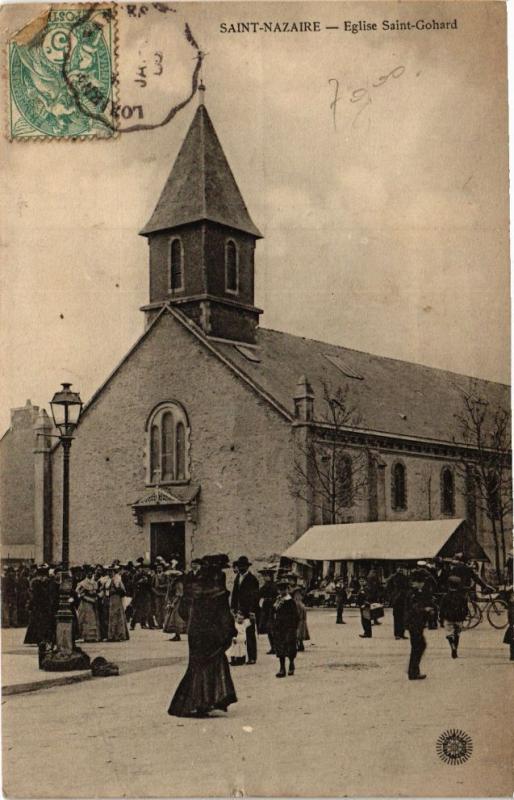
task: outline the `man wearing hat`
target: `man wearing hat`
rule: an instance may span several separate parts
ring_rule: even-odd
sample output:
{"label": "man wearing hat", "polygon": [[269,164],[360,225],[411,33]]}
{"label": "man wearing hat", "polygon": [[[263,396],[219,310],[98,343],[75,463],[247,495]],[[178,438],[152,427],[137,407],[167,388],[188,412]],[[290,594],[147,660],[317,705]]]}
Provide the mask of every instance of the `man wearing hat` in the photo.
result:
{"label": "man wearing hat", "polygon": [[231,610],[235,613],[240,612],[245,619],[249,619],[251,623],[246,632],[247,652],[247,664],[256,664],[257,654],[256,625],[256,618],[259,608],[259,584],[258,580],[249,570],[251,563],[245,555],[239,557],[235,564],[237,572],[233,587],[231,598]]}
{"label": "man wearing hat", "polygon": [[410,580],[411,587],[407,594],[405,604],[405,625],[409,632],[411,645],[411,651],[408,669],[409,680],[420,680],[425,679],[426,675],[420,673],[420,663],[426,647],[426,641],[424,635],[424,629],[430,614],[433,610],[424,588],[425,584],[425,575],[421,570],[416,570],[411,573]]}
{"label": "man wearing hat", "polygon": [[455,575],[450,575],[448,579],[448,590],[444,595],[441,601],[440,608],[440,617],[443,622],[447,633],[446,637],[450,645],[452,658],[458,658],[458,646],[463,624],[468,614],[468,610],[466,594],[463,590],[461,579]]}

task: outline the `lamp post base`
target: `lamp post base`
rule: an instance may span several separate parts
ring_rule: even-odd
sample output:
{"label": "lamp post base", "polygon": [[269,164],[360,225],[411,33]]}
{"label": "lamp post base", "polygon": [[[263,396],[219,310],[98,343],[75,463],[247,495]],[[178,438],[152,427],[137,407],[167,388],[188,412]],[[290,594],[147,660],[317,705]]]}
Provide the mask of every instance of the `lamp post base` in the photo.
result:
{"label": "lamp post base", "polygon": [[69,671],[90,669],[90,658],[85,652],[75,646],[73,632],[73,614],[71,610],[69,601],[72,588],[71,574],[63,572],[61,578],[59,597],[59,607],[56,617],[56,648],[50,652],[42,654],[40,660],[40,669],[47,671]]}

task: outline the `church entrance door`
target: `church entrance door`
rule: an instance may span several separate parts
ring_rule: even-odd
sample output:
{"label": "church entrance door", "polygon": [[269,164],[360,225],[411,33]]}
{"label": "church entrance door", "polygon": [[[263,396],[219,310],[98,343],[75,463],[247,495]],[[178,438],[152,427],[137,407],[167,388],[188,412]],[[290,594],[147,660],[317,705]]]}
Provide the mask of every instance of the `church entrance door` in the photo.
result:
{"label": "church entrance door", "polygon": [[174,555],[179,561],[179,565],[183,570],[185,563],[185,523],[180,521],[175,522],[165,522],[151,523],[150,528],[150,553],[152,563],[158,555],[162,556],[168,563]]}

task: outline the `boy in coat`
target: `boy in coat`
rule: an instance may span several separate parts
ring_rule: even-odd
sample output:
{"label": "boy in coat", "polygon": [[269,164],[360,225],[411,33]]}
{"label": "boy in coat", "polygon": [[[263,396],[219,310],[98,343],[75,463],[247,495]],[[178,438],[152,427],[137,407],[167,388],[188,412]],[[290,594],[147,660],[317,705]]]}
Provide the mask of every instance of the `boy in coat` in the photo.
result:
{"label": "boy in coat", "polygon": [[285,578],[281,578],[276,582],[279,593],[273,608],[273,640],[276,654],[279,659],[280,667],[279,672],[275,675],[278,679],[286,676],[285,661],[289,659],[288,675],[293,676],[295,671],[295,659],[297,652],[297,630],[299,619],[297,605],[289,593],[289,581]]}

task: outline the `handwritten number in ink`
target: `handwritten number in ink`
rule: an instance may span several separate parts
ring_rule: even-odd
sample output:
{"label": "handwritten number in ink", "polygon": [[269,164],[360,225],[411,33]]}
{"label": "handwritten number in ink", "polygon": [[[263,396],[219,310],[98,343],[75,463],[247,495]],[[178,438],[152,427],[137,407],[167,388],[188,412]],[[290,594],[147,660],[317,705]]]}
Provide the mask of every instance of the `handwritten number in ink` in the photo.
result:
{"label": "handwritten number in ink", "polygon": [[386,75],[378,77],[379,82],[371,85],[376,88],[377,88],[384,84],[389,78],[393,78],[397,79],[403,75],[405,71],[405,66],[398,66]]}
{"label": "handwritten number in ink", "polygon": [[340,98],[339,95],[339,81],[334,78],[330,78],[328,82],[329,84],[334,83],[335,85],[335,89],[334,96],[333,100],[330,105],[330,109],[332,110],[333,118],[334,130],[337,130],[336,117],[336,108]]}
{"label": "handwritten number in ink", "polygon": [[354,103],[358,102],[368,95],[369,97],[369,91],[365,88],[359,88],[361,89],[354,90],[352,93],[352,97],[351,97],[349,102]]}
{"label": "handwritten number in ink", "polygon": [[[352,123],[352,127],[355,127],[358,120],[365,108],[372,104],[373,100],[372,93],[368,85],[351,91],[349,98],[349,102],[353,104],[362,103]],[[337,105],[342,98],[339,91],[339,81],[335,78],[330,78],[328,83],[334,85],[334,95],[329,107],[332,113],[334,130],[337,130]],[[378,77],[377,82],[370,85],[373,89],[378,88],[391,79],[399,79],[405,72],[407,67],[399,65],[386,74]]]}
{"label": "handwritten number in ink", "polygon": [[154,62],[155,70],[153,74],[159,77],[163,72],[163,53],[160,51],[156,51],[154,54]]}

